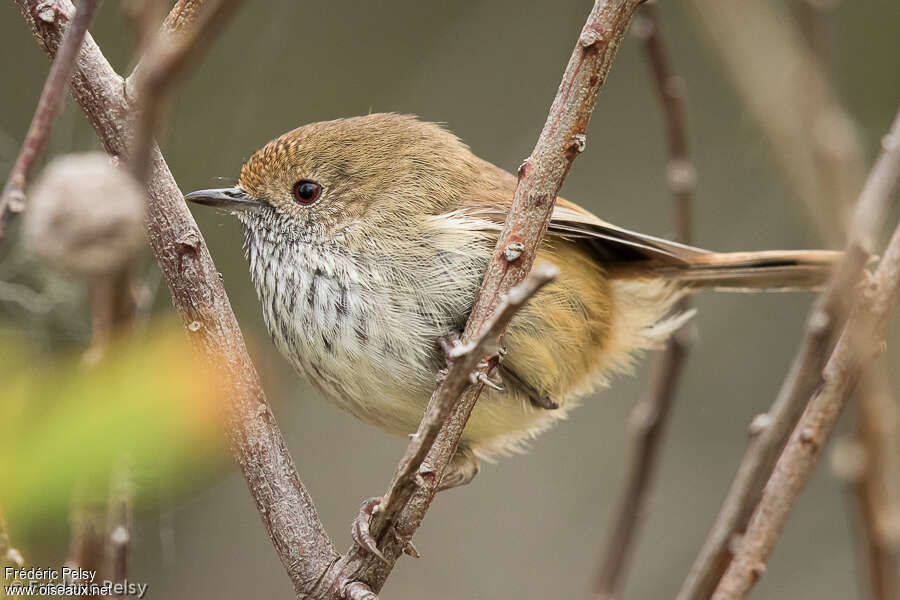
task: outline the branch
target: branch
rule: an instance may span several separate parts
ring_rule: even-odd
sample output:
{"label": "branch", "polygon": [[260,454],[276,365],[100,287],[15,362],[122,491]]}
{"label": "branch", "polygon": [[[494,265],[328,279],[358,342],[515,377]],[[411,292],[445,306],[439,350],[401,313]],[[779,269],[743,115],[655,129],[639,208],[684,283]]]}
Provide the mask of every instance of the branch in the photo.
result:
{"label": "branch", "polygon": [[[276,424],[219,277],[201,235],[161,154],[155,146],[151,152],[147,212],[148,239],[170,289],[174,304],[196,348],[209,366],[222,375],[226,414],[226,431],[233,454],[242,470],[271,539],[298,593],[312,585],[338,556],[299,477]],[[86,36],[72,81],[73,96],[83,109],[108,152],[114,156],[126,156],[134,141],[127,123],[132,110],[124,96],[124,80],[115,73],[91,37]],[[63,27],[70,22],[74,8],[69,0],[15,0],[42,47],[52,58],[60,47]]]}
{"label": "branch", "polygon": [[739,467],[725,501],[678,595],[677,600],[698,600],[708,598],[731,560],[730,543],[733,537],[743,531],[760,496],[764,485],[787,438],[803,412],[806,402],[822,381],[822,371],[835,339],[846,321],[853,290],[874,249],[874,241],[891,207],[890,192],[896,183],[898,150],[895,141],[900,133],[900,114],[883,144],[884,149],[868,178],[855,209],[844,258],[836,269],[825,291],[816,302],[807,321],[804,339],[769,413],[755,420],[751,432],[753,437]]}
{"label": "branch", "polygon": [[678,600],[697,600],[709,597],[732,558],[729,546],[733,538],[745,528],[754,507],[760,499],[764,485],[790,432],[799,420],[807,401],[821,384],[823,369],[837,331],[843,328],[853,290],[872,252],[874,240],[891,207],[891,193],[900,174],[900,113],[883,142],[883,150],[869,176],[856,206],[845,255],[832,277],[826,290],[817,301],[807,322],[805,337],[769,413],[757,421],[753,439],[745,454],[725,501],[707,538],[678,595]]}
{"label": "branch", "polygon": [[[842,445],[836,443],[834,451],[837,458],[841,448],[855,448],[843,453],[843,463],[856,463],[857,468],[848,468],[847,488],[855,501],[851,504],[858,510],[860,526],[857,531],[863,542],[862,558],[858,563],[868,571],[870,583],[868,591],[874,600],[891,600],[900,596],[900,575],[899,566],[900,536],[897,515],[900,510],[900,454],[897,441],[897,405],[890,393],[884,361],[880,360],[863,366],[857,389],[858,412],[855,438]],[[837,94],[831,94],[830,102],[820,131],[811,132],[812,148],[817,161],[819,178],[832,193],[832,198],[824,198],[824,209],[833,206],[848,207],[862,184],[863,158],[857,134],[858,127],[838,102]],[[830,84],[834,87],[833,77],[828,66],[828,27],[835,4],[813,0],[800,0],[793,5],[794,20]],[[846,234],[841,224],[830,234],[840,239]],[[804,98],[797,98],[798,105],[803,106]],[[808,207],[821,199],[810,199]]]}
{"label": "branch", "polygon": [[543,264],[537,266],[523,282],[509,291],[489,318],[483,330],[470,342],[457,348],[449,358],[451,362],[440,386],[440,392],[429,405],[417,432],[412,438],[388,492],[384,497],[376,521],[382,525],[396,520],[417,488],[416,476],[425,477],[427,473],[420,471],[426,456],[460,396],[473,381],[473,375],[485,357],[496,356],[500,350],[502,334],[517,311],[545,285],[555,279],[559,270],[550,265]]}
{"label": "branch", "polygon": [[[793,507],[815,470],[825,444],[854,389],[863,365],[875,360],[884,350],[887,325],[900,297],[900,226],[898,226],[890,242],[885,255],[866,288],[823,372],[824,383],[820,391],[813,395],[776,465],[734,557],[713,596],[713,600],[736,600],[744,598],[759,578]],[[894,180],[900,173],[900,151],[895,151]]]}
{"label": "branch", "polygon": [[[21,149],[0,197],[0,240],[13,214],[25,209],[25,198],[24,189],[29,174],[49,137],[53,121],[58,113],[68,83],[71,78],[78,52],[98,4],[98,0],[81,0],[75,16],[66,30],[50,69],[34,114]],[[37,18],[52,18],[52,10],[45,13],[41,10],[36,14]]]}
{"label": "branch", "polygon": [[[480,291],[462,337],[463,344],[471,343],[484,330],[503,297],[527,275],[548,225],[556,196],[572,163],[585,147],[585,133],[599,88],[604,83],[617,50],[634,12],[641,0],[597,0],[579,37],[535,148],[519,169],[519,177],[511,209],[494,251]],[[458,382],[447,378],[438,385],[429,403],[428,413],[438,410],[448,396],[455,398],[455,404],[426,455],[419,477],[412,477],[413,490],[408,501],[396,517],[389,520],[376,515],[370,530],[384,554],[383,560],[355,544],[320,583],[325,592],[336,596],[345,590],[355,598],[372,598],[381,588],[399,556],[408,545],[431,503],[446,466],[451,458],[483,384],[467,384],[460,393],[450,387]],[[422,422],[404,457],[418,456],[418,444],[428,436],[429,424]],[[479,366],[478,375],[483,376],[496,364],[496,357],[492,357]],[[402,461],[394,481],[408,481],[406,461]]]}
{"label": "branch", "polygon": [[126,91],[135,90],[138,116],[134,146],[130,154],[131,170],[139,180],[143,181],[148,174],[149,162],[154,143],[153,139],[159,125],[163,104],[169,90],[192,62],[204,52],[215,37],[216,33],[241,4],[242,0],[214,0],[207,2],[182,2],[175,6],[132,74],[126,80]]}
{"label": "branch", "polygon": [[[659,456],[661,441],[693,336],[693,325],[683,326],[668,340],[656,370],[652,385],[632,411],[630,420],[632,424],[633,454],[627,482],[618,505],[612,534],[608,540],[595,586],[595,597],[600,600],[619,597],[647,501]],[[662,35],[657,6],[651,3],[644,6],[633,30],[641,39],[651,68],[654,83],[664,118],[669,156],[667,178],[674,205],[674,217],[677,242],[691,243],[691,203],[696,181],[695,170],[689,155],[684,100],[684,81],[673,73]],[[684,297],[674,308],[674,312],[681,313],[690,309],[690,301]]]}
{"label": "branch", "polygon": [[[859,407],[858,424],[855,438],[835,446],[835,462],[852,462],[845,478],[858,510],[862,527],[860,532],[864,546],[863,551],[869,575],[871,596],[876,600],[892,600],[898,597],[898,554],[900,550],[900,470],[897,463],[900,452],[898,445],[898,411],[887,385],[886,374],[881,363],[879,369],[863,368],[857,388]],[[849,447],[852,461],[837,461],[842,456],[837,450]]]}

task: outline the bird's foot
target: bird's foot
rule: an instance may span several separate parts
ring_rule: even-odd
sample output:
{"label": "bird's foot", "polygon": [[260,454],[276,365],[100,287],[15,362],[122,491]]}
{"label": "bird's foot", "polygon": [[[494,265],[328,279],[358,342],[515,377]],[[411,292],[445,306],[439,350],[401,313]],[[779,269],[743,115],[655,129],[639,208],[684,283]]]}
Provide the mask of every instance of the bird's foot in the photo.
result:
{"label": "bird's foot", "polygon": [[460,446],[445,470],[437,491],[442,491],[465,485],[471,482],[478,473],[480,469],[478,461],[472,451],[465,447]]}
{"label": "bird's foot", "polygon": [[374,515],[379,511],[383,497],[375,497],[369,498],[363,502],[358,514],[355,518],[351,527],[351,535],[353,539],[360,547],[364,548],[387,563],[387,559],[378,547],[377,543],[370,531],[371,521]]}

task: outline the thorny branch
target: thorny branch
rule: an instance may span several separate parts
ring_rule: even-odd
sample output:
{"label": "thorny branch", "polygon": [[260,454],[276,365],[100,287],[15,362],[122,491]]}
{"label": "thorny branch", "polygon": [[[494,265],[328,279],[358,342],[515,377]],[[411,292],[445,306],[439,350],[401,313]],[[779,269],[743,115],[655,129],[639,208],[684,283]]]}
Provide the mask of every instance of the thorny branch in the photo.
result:
{"label": "thorny branch", "polygon": [[[338,558],[307,492],[301,482],[267,402],[220,279],[200,233],[161,154],[156,147],[151,148],[147,211],[148,239],[168,285],[176,309],[205,362],[222,375],[227,418],[226,430],[232,451],[243,472],[267,530],[298,594],[302,593]],[[71,90],[111,156],[127,156],[134,140],[128,123],[133,110],[124,93],[124,80],[113,70],[89,34],[77,59]],[[63,30],[71,20],[74,8],[69,0],[15,0],[41,46],[52,58],[60,47]],[[175,10],[190,4],[190,0],[176,4]]]}
{"label": "thorny branch", "polygon": [[[693,337],[693,324],[685,324],[669,339],[659,361],[651,386],[633,410],[631,419],[634,450],[626,484],[615,514],[613,530],[605,548],[595,587],[595,595],[598,600],[611,599],[619,596],[627,572],[628,562],[636,541],[641,518],[644,513],[658,459],[663,433]],[[673,73],[662,35],[659,13],[656,4],[647,3],[636,20],[632,31],[641,39],[649,63],[664,119],[669,156],[667,178],[674,205],[676,240],[686,244],[691,242],[691,202],[696,180],[695,171],[689,155],[683,80]],[[689,299],[684,298],[675,305],[675,312],[681,313],[690,309]]]}
{"label": "thorny branch", "polygon": [[[0,240],[13,214],[24,210],[25,204],[24,190],[27,178],[49,137],[53,121],[58,113],[80,49],[88,28],[100,0],[82,0],[79,4],[76,14],[64,34],[59,49],[53,61],[34,114],[21,149],[0,197]],[[42,18],[43,12],[38,12],[37,17]],[[47,15],[53,15],[51,10]]]}
{"label": "thorny branch", "polygon": [[[619,45],[640,0],[597,0],[578,39],[536,147],[519,169],[519,178],[511,208],[462,338],[464,344],[476,339],[506,293],[523,280],[533,264],[536,252],[549,222],[556,196],[572,163],[585,147],[585,132],[600,86],[604,83]],[[346,590],[354,598],[372,598],[382,587],[396,560],[406,547],[425,516],[445,469],[455,450],[463,429],[483,385],[466,383],[465,391],[453,398],[459,398],[425,458],[409,500],[392,522],[376,517],[370,531],[384,554],[383,560],[355,544],[321,582],[331,592]],[[440,383],[431,398],[429,407],[442,404],[456,382],[447,378]],[[411,444],[416,445],[426,434],[427,424],[422,423]],[[483,375],[496,363],[494,359],[485,362],[478,372]],[[406,456],[418,453],[411,447]],[[408,468],[401,463],[400,474]]]}
{"label": "thorny branch", "polygon": [[[898,226],[876,271],[870,279],[822,373],[823,385],[812,397],[775,466],[733,559],[713,595],[713,600],[736,600],[745,597],[761,575],[792,508],[814,472],[825,444],[854,389],[863,365],[877,358],[884,350],[886,329],[900,295],[900,226]],[[868,179],[859,203],[861,208],[873,196],[878,196],[878,201],[887,203],[900,178],[900,111],[882,144],[882,152]],[[861,215],[857,209],[856,223],[875,224],[870,215]],[[868,204],[880,203],[874,200]]]}

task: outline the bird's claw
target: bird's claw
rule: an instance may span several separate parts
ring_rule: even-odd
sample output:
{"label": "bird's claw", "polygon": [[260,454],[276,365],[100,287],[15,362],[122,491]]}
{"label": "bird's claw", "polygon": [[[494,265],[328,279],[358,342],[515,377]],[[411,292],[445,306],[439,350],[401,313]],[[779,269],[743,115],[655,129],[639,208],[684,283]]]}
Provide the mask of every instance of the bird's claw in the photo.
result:
{"label": "bird's claw", "polygon": [[363,502],[358,514],[354,520],[351,529],[351,535],[353,539],[360,547],[364,548],[387,563],[387,559],[377,546],[377,542],[371,534],[370,527],[372,518],[379,508],[382,501],[382,497],[372,497]]}
{"label": "bird's claw", "polygon": [[502,384],[502,378],[500,377],[498,369],[494,368],[489,374],[483,371],[478,371],[477,379],[487,387],[499,391],[504,391]]}
{"label": "bird's claw", "polygon": [[438,337],[437,341],[444,355],[446,361],[449,365],[457,355],[458,351],[463,345],[461,341],[459,333],[455,331],[451,331]]}

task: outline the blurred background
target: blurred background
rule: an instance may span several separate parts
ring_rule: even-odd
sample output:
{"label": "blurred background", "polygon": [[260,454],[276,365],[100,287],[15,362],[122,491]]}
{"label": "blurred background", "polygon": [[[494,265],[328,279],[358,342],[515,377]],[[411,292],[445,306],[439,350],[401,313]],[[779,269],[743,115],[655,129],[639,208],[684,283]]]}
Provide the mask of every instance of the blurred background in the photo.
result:
{"label": "blurred background", "polygon": [[[159,140],[182,191],[232,184],[245,158],[271,138],[304,123],[377,111],[410,113],[445,124],[484,158],[512,171],[531,152],[590,3],[505,0],[459,2],[276,0],[246,4],[179,89]],[[531,453],[488,465],[470,486],[439,496],[414,540],[422,559],[401,558],[383,593],[383,598],[588,598],[629,459],[628,414],[645,387],[656,356],[649,356],[635,374],[586,399],[569,420],[537,439]],[[800,339],[813,294],[706,295],[697,298],[699,332],[664,444],[663,457],[624,597],[636,599],[672,598],[707,533],[745,448],[747,424],[773,400]],[[774,160],[769,143],[737,95],[691,4],[666,1],[659,6],[674,69],[687,80],[690,144],[699,176],[694,217],[695,244],[720,251],[807,248],[826,245]],[[362,499],[384,492],[406,442],[386,435],[327,404],[278,354],[267,338],[240,248],[242,234],[228,215],[192,207],[220,271],[300,473],[339,551],[350,544],[349,527]],[[238,471],[226,458],[198,463],[190,484],[163,495],[155,487],[137,514],[130,578],[149,582],[149,598],[291,597],[291,588]],[[592,119],[586,149],[565,183],[563,194],[615,224],[657,235],[671,234],[671,208],[665,180],[666,150],[661,116],[640,44],[630,35],[623,44]],[[845,489],[824,464],[794,512],[754,598],[862,599],[859,547]],[[900,93],[900,4],[893,0],[839,4],[828,29],[829,60],[845,106],[858,122],[868,169],[896,110]],[[21,252],[15,231],[0,248],[0,353],[48,357],[85,348],[90,334],[89,316],[83,290]],[[0,116],[0,173],[8,173],[23,138],[49,66],[12,2],[0,5],[0,72],[5,83]],[[9,514],[11,536],[32,564],[61,565],[69,538],[63,509],[38,524],[21,525]],[[120,73],[132,68],[134,37],[118,1],[106,0],[90,31]],[[46,155],[100,148],[79,108],[68,99]],[[164,284],[149,265],[145,270],[157,319],[173,313]],[[897,351],[889,349],[888,364],[897,364]],[[900,393],[900,376],[893,372],[893,389]]]}

